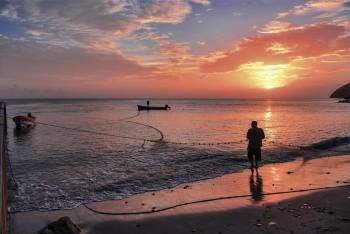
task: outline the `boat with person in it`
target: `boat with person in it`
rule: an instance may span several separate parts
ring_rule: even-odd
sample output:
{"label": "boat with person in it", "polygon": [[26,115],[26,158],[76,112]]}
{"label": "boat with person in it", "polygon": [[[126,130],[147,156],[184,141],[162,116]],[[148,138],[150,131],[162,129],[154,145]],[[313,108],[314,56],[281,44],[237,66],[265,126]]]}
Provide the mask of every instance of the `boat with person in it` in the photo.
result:
{"label": "boat with person in it", "polygon": [[141,105],[137,105],[138,109],[138,111],[142,111],[157,110],[164,110],[166,111],[171,109],[170,106],[167,105],[163,106],[148,106],[150,105],[145,106]]}
{"label": "boat with person in it", "polygon": [[13,120],[16,125],[16,128],[32,128],[36,126],[36,117],[35,117],[30,113],[28,113],[27,116],[17,116],[13,117]]}

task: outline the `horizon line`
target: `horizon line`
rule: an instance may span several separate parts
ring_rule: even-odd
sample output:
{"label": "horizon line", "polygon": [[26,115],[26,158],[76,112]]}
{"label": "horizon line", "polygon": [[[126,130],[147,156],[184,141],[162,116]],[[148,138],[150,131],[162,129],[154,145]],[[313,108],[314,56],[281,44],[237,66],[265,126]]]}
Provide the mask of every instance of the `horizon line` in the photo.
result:
{"label": "horizon line", "polygon": [[13,100],[138,100],[142,99],[147,100],[147,99],[152,100],[312,100],[319,99],[317,100],[324,99],[333,99],[329,97],[301,97],[293,98],[285,97],[281,98],[271,97],[258,97],[248,98],[234,97],[230,98],[220,97],[215,98],[205,97],[178,97],[180,98],[172,97],[32,97],[34,98],[24,97],[13,98],[9,97],[11,98],[0,98],[0,101]]}

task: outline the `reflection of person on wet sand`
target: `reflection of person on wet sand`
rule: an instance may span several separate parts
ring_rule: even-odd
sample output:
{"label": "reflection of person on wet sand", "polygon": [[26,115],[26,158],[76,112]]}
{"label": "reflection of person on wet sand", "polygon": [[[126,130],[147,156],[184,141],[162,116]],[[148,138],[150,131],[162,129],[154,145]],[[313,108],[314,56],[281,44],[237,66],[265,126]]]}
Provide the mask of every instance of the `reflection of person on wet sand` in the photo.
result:
{"label": "reflection of person on wet sand", "polygon": [[259,201],[263,200],[263,180],[261,175],[260,175],[257,170],[255,175],[255,177],[253,172],[252,172],[249,180],[250,190],[252,198],[255,201]]}

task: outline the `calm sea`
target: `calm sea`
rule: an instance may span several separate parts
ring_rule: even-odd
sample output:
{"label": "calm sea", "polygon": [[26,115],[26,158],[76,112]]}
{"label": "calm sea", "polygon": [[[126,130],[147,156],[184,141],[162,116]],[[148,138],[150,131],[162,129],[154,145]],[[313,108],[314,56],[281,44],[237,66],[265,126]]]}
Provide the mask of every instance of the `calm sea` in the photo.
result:
{"label": "calm sea", "polygon": [[[144,100],[8,100],[8,116],[14,116],[32,112],[40,123],[35,128],[28,131],[16,131],[14,124],[10,120],[8,139],[8,145],[14,176],[19,188],[14,193],[11,211],[48,210],[63,208],[72,208],[87,202],[122,198],[138,193],[172,187],[179,184],[218,176],[247,168],[245,134],[252,120],[257,120],[267,136],[264,146],[263,154],[264,164],[292,160],[299,156],[310,154],[316,156],[339,153],[339,148],[328,147],[324,150],[313,151],[299,150],[298,147],[338,137],[350,137],[350,104],[337,104],[334,100],[323,100],[300,100],[296,101],[274,100],[151,100],[151,105],[169,105],[173,108],[169,111],[137,112],[136,104],[145,104]],[[348,141],[341,149],[342,153],[350,152]],[[160,139],[162,134],[165,138],[163,143],[143,141]]]}

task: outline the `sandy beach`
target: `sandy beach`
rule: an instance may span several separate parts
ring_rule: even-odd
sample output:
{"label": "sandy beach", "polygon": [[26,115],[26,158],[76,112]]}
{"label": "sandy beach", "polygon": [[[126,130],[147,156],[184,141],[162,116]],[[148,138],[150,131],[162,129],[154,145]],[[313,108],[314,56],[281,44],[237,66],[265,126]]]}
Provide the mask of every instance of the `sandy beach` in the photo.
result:
{"label": "sandy beach", "polygon": [[[86,205],[90,208],[108,214],[100,214],[90,211],[83,205],[75,209],[45,212],[22,212],[11,215],[13,233],[29,234],[35,233],[49,223],[63,216],[69,216],[75,224],[79,226],[84,234],[135,233],[277,233],[347,233],[350,228],[350,176],[348,172],[350,167],[350,158],[348,154],[343,156],[325,157],[306,161],[301,158],[292,162],[265,165],[259,169],[259,173],[248,170],[190,184],[184,184],[177,187],[160,191],[136,195],[123,200],[99,202]],[[149,214],[125,215],[110,215],[117,213],[127,213],[131,212],[152,212]],[[163,211],[158,210],[185,203],[185,205]],[[214,201],[196,202],[213,198]]]}

